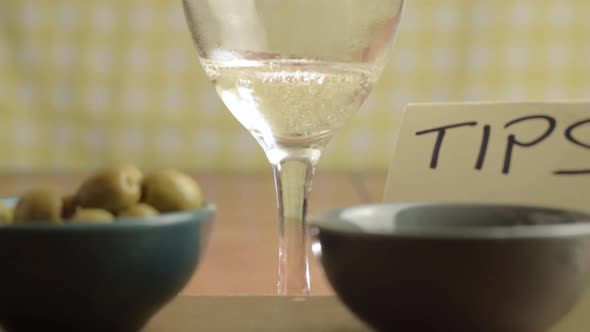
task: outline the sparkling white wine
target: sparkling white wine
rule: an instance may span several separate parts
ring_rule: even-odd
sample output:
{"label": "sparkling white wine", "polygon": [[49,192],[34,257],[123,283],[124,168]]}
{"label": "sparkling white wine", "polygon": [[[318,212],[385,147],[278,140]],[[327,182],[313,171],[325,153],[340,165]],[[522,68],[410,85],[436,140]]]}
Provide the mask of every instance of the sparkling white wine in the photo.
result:
{"label": "sparkling white wine", "polygon": [[332,130],[345,124],[352,114],[356,112],[370,93],[377,75],[372,66],[355,64],[329,63],[313,61],[291,60],[237,60],[223,61],[201,60],[206,72],[224,103],[238,120],[258,138],[268,145],[290,142],[312,141],[329,135]]}

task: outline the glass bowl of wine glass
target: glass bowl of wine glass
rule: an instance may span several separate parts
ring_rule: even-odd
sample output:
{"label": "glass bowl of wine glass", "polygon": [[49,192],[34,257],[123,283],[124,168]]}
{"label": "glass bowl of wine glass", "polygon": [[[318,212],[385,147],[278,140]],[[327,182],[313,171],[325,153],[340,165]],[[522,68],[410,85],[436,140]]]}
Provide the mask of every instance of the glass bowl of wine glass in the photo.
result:
{"label": "glass bowl of wine glass", "polygon": [[307,200],[310,192],[312,176],[323,150],[339,128],[348,123],[364,102],[383,71],[399,25],[404,0],[391,0],[183,0],[184,10],[200,62],[206,75],[228,109],[261,146],[274,172],[279,215],[279,255],[278,294],[310,294],[306,218]]}

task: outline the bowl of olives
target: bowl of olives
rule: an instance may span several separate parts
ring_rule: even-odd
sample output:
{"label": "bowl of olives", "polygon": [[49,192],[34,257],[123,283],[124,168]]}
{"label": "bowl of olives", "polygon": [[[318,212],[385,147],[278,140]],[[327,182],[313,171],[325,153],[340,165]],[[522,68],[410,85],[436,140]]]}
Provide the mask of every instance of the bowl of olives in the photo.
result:
{"label": "bowl of olives", "polygon": [[126,163],[106,167],[85,178],[74,193],[65,193],[56,187],[46,186],[30,189],[16,197],[0,198],[0,260],[3,265],[0,275],[0,325],[7,331],[139,331],[150,318],[183,289],[192,277],[207,245],[216,206],[205,202],[200,186],[192,177],[175,169],[164,169],[145,174],[136,166]]}

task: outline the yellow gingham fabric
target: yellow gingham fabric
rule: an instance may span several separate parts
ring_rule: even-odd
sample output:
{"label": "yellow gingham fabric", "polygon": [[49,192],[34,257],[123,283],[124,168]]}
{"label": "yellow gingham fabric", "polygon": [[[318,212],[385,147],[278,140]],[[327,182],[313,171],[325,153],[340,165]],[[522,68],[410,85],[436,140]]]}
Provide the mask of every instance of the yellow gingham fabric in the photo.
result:
{"label": "yellow gingham fabric", "polygon": [[[198,63],[184,18],[180,0],[0,0],[0,170],[82,170],[120,159],[132,160],[144,167],[171,165],[204,172],[223,171],[268,171],[269,167],[260,148],[225,108],[206,79]],[[370,99],[345,129],[338,133],[328,147],[320,164],[322,170],[385,169],[389,160],[394,124],[398,113],[407,102],[420,101],[502,100],[586,98],[590,92],[590,0],[407,0],[405,14],[389,64]]]}

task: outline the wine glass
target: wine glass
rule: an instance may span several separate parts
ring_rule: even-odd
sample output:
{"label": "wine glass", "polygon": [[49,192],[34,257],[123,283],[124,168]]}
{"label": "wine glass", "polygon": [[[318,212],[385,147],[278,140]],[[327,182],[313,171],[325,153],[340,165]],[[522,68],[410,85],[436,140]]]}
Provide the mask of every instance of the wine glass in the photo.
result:
{"label": "wine glass", "polygon": [[361,106],[370,93],[386,62],[402,13],[403,0],[183,0],[185,16],[203,68],[223,102],[240,123],[250,132],[264,150],[274,172],[279,213],[279,256],[278,295],[305,295],[310,293],[306,215],[307,201],[314,171],[324,148],[338,128],[342,127]]}

